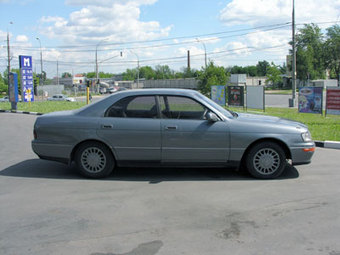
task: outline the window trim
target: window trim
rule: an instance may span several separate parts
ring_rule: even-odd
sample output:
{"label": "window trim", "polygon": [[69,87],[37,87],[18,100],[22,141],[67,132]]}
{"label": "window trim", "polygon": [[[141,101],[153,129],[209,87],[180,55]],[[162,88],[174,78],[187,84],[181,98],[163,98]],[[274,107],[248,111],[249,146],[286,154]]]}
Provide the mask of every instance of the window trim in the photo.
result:
{"label": "window trim", "polygon": [[[133,119],[160,119],[160,111],[158,102],[157,97],[159,95],[153,95],[146,94],[144,95],[134,95],[128,96],[121,98],[117,101],[113,103],[110,107],[108,107],[104,114],[104,118],[108,118]],[[127,109],[128,104],[136,98],[138,98],[139,97],[153,97],[154,99],[157,112],[157,114],[156,118],[150,118],[132,117],[112,117],[108,116],[108,115],[110,111],[114,106],[116,104],[122,100],[127,100],[128,98],[132,98],[129,102],[129,103],[125,105],[124,110],[125,112]]]}
{"label": "window trim", "polygon": [[162,120],[172,120],[191,121],[208,121],[205,119],[187,119],[163,118],[161,113],[160,98],[161,97],[166,97],[164,98],[164,102],[165,104],[167,109],[170,109],[169,103],[167,99],[167,97],[180,97],[190,99],[194,101],[203,107],[204,109],[209,111],[215,114],[219,119],[221,122],[221,119],[219,115],[214,112],[216,111],[211,110],[211,108],[200,102],[194,98],[189,96],[182,95],[164,94],[158,94],[157,96],[158,110],[159,118]]}

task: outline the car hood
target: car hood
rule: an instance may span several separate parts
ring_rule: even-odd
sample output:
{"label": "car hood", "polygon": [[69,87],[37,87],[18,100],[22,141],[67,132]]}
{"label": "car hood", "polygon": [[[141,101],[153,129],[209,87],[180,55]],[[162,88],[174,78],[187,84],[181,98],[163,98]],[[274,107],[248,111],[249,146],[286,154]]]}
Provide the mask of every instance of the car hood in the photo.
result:
{"label": "car hood", "polygon": [[271,116],[255,114],[241,113],[237,113],[238,115],[237,120],[243,122],[255,123],[272,124],[282,125],[294,127],[302,127],[307,129],[307,126],[304,124],[303,123],[287,119]]}

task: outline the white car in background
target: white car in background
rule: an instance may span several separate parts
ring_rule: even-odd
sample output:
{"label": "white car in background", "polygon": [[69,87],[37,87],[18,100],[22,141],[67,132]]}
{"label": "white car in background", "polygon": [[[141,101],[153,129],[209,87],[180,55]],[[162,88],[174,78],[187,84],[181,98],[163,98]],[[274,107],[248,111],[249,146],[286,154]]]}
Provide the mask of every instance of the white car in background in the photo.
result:
{"label": "white car in background", "polygon": [[9,102],[9,98],[10,97],[6,96],[2,98],[0,98],[0,102]]}
{"label": "white car in background", "polygon": [[66,95],[60,94],[55,94],[57,95],[53,95],[53,96],[48,98],[47,100],[50,101],[65,101],[74,102],[76,101],[75,98],[64,96]]}

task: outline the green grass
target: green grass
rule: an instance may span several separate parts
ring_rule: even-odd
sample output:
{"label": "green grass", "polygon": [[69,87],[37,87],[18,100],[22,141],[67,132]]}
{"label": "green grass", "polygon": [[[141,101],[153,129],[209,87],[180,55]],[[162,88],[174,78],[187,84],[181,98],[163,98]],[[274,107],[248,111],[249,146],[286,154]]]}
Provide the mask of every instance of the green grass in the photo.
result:
{"label": "green grass", "polygon": [[[328,116],[318,114],[298,113],[297,109],[289,108],[266,108],[265,112],[252,110],[248,109],[248,113],[254,113],[269,115],[293,120],[301,122],[307,125],[311,133],[314,140],[318,140],[323,141],[327,140],[334,141],[340,141],[340,116],[336,115],[326,115]],[[244,112],[242,108],[228,108],[237,112]]]}
{"label": "green grass", "polygon": [[[298,113],[297,109],[289,108],[266,108],[266,112],[252,110],[248,109],[248,112],[276,116],[289,119],[298,121],[303,123],[307,125],[312,134],[313,140],[319,140],[323,141],[327,140],[336,141],[340,141],[340,116],[334,115],[327,115],[327,117],[317,114]],[[18,110],[25,111],[45,113],[57,111],[77,109],[85,105],[85,102],[61,102],[45,101],[43,102],[32,102],[31,104],[27,103],[18,103]],[[10,103],[4,102],[0,102],[0,109],[5,110],[11,110],[11,107]],[[229,108],[232,110],[239,112],[243,112],[243,108]]]}
{"label": "green grass", "polygon": [[[18,102],[17,106],[17,110],[22,111],[36,112],[43,113],[47,113],[57,111],[59,111],[77,109],[81,107],[86,105],[86,102],[73,102],[53,101],[36,101],[38,102],[26,103],[22,102]],[[3,110],[11,110],[11,104],[7,102],[1,102],[0,105],[0,109]]]}

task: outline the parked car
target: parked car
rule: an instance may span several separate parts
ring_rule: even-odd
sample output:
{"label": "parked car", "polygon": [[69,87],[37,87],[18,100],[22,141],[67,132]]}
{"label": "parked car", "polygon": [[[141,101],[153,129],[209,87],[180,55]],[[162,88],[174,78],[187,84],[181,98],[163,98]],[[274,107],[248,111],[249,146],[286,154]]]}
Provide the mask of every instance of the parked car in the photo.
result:
{"label": "parked car", "polygon": [[114,93],[118,91],[117,87],[111,87],[107,89],[107,92],[111,94]]}
{"label": "parked car", "polygon": [[53,96],[48,98],[47,100],[50,101],[65,101],[74,102],[76,101],[75,98],[64,96],[66,95],[60,94],[55,94],[57,95],[53,95]]}
{"label": "parked car", "polygon": [[9,97],[7,96],[2,97],[4,98],[0,98],[0,102],[9,102]]}
{"label": "parked car", "polygon": [[107,93],[107,89],[105,87],[101,87],[99,90],[100,95],[101,94],[103,94]]}
{"label": "parked car", "polygon": [[129,90],[115,93],[97,102],[77,110],[51,113],[38,117],[34,126],[34,139],[32,143],[33,150],[40,158],[68,163],[75,162],[81,174],[87,177],[99,178],[108,176],[116,166],[183,166],[206,167],[234,167],[240,169],[246,168],[252,176],[259,178],[276,178],[284,171],[288,158],[293,165],[310,163],[315,147],[307,127],[301,123],[276,117],[232,112],[223,108],[198,92],[191,90],[169,89],[149,89],[145,90]]}

